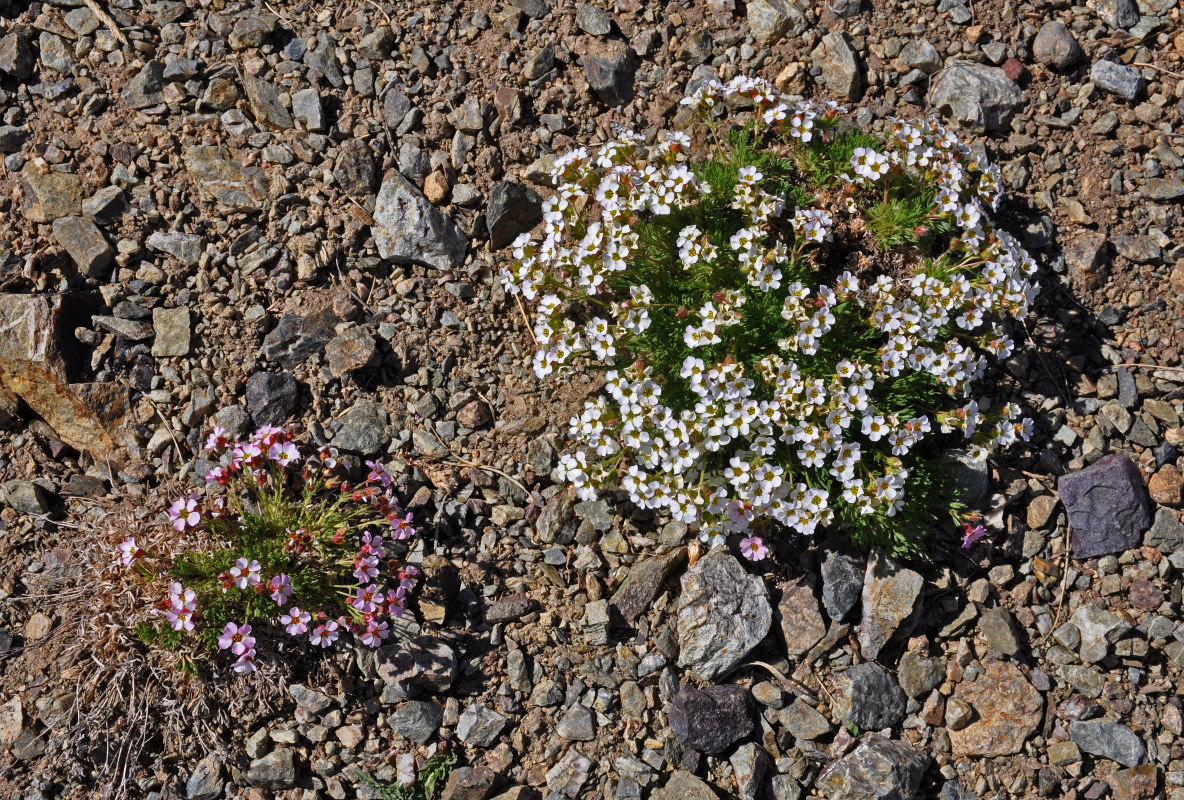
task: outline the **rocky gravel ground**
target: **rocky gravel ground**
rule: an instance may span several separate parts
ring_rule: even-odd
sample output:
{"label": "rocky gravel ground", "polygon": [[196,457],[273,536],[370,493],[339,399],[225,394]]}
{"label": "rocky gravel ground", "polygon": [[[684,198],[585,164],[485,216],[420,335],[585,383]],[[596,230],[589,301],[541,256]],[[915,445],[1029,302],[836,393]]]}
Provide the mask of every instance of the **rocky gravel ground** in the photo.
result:
{"label": "rocky gravel ground", "polygon": [[[0,2],[0,795],[28,800],[101,796],[315,800],[381,796],[360,774],[401,781],[446,741],[460,756],[443,798],[908,798],[1184,798],[1181,415],[1184,411],[1184,245],[1179,243],[1184,182],[1184,31],[1176,1],[836,0],[811,5],[783,0],[342,2]],[[1038,419],[1032,443],[962,477],[992,534],[966,551],[952,529],[912,563],[844,549],[838,539],[782,543],[773,560],[743,564],[725,549],[699,554],[683,526],[606,499],[581,503],[552,476],[569,416],[597,386],[592,376],[549,387],[532,379],[524,317],[493,279],[508,241],[537,222],[550,159],[571,146],[605,140],[619,124],[653,135],[689,123],[677,102],[699,80],[761,74],[791,93],[844,101],[862,125],[935,112],[955,121],[1004,167],[1004,221],[1043,262],[1041,309],[998,381]],[[413,555],[426,574],[401,638],[376,653],[343,652],[314,663],[297,653],[292,675],[265,693],[258,678],[236,678],[229,690],[270,699],[186,742],[143,731],[133,759],[109,766],[135,736],[116,728],[77,739],[82,687],[111,666],[65,654],[93,604],[84,563],[128,532],[118,510],[139,509],[139,525],[157,525],[168,496],[205,474],[199,443],[214,422],[236,432],[288,421],[313,442],[390,463],[423,535]],[[167,721],[167,697],[149,715]]]}

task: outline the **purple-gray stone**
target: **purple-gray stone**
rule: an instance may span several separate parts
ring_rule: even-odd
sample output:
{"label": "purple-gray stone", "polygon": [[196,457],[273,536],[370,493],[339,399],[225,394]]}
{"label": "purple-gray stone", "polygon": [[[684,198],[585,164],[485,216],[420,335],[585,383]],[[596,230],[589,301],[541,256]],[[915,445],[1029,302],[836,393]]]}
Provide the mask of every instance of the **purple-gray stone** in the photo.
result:
{"label": "purple-gray stone", "polygon": [[1149,503],[1141,475],[1135,464],[1125,454],[1117,453],[1103,458],[1085,469],[1061,477],[1058,482],[1058,492],[1067,511],[1072,532],[1071,541],[1074,558],[1083,559],[1124,551],[1139,545],[1142,535],[1152,523]]}
{"label": "purple-gray stone", "polygon": [[708,686],[702,690],[684,685],[674,699],[668,713],[670,728],[681,742],[690,748],[709,755],[718,754],[753,731],[753,711],[750,693],[740,686],[726,684]]}

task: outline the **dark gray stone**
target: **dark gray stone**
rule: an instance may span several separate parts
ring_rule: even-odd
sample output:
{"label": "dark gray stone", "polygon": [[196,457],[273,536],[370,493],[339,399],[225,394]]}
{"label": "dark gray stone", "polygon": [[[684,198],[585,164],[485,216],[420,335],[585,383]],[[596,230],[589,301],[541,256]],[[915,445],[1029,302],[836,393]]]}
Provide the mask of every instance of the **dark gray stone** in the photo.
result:
{"label": "dark gray stone", "polygon": [[831,32],[822,37],[821,42],[812,54],[813,62],[822,72],[822,80],[830,94],[841,100],[852,101],[858,100],[863,91],[863,77],[858,57],[842,32]]}
{"label": "dark gray stone", "polygon": [[865,730],[877,730],[894,727],[903,720],[906,712],[907,697],[892,675],[876,662],[865,662],[850,668],[839,675],[834,713],[845,722],[856,725]]}
{"label": "dark gray stone", "polygon": [[85,276],[99,277],[105,274],[115,255],[115,251],[92,220],[86,217],[76,216],[64,216],[55,220],[53,224],[54,236]]}
{"label": "dark gray stone", "polygon": [[299,385],[294,375],[288,372],[273,373],[257,372],[248,378],[245,389],[245,404],[256,426],[267,425],[281,425],[294,415],[298,407],[299,393]]}
{"label": "dark gray stone", "polygon": [[201,760],[196,766],[186,784],[186,792],[189,800],[215,800],[222,795],[223,787],[223,777],[222,758],[215,755],[209,755]]}
{"label": "dark gray stone", "polygon": [[443,718],[444,710],[442,706],[432,700],[411,700],[406,702],[396,711],[388,717],[387,722],[394,731],[409,740],[422,745],[427,743],[439,728]]}
{"label": "dark gray stone", "polygon": [[754,727],[754,711],[750,693],[741,686],[727,684],[708,686],[701,690],[684,685],[674,698],[667,714],[671,729],[681,742],[691,749],[710,755],[721,753],[736,742],[751,734]]}
{"label": "dark gray stone", "polygon": [[596,36],[607,36],[612,30],[612,20],[604,10],[594,5],[583,3],[577,6],[575,20],[578,27],[586,33]]}
{"label": "dark gray stone", "polygon": [[397,130],[412,107],[410,99],[397,88],[391,88],[385,93],[383,105],[383,116],[387,127],[392,131]]}
{"label": "dark gray stone", "polygon": [[341,145],[334,171],[334,176],[339,186],[346,194],[357,197],[369,195],[372,191],[377,178],[377,167],[373,153],[367,143],[358,139],[351,139]]}
{"label": "dark gray stone", "polygon": [[286,368],[290,369],[304,362],[314,353],[322,352],[327,344],[335,335],[335,327],[341,320],[330,311],[328,310],[305,316],[287,314],[282,317],[277,325],[264,339],[261,351],[264,356]]}
{"label": "dark gray stone", "polygon": [[489,747],[495,740],[508,721],[506,717],[480,703],[474,702],[466,708],[460,716],[456,730],[457,739],[471,747],[480,749]]}
{"label": "dark gray stone", "polygon": [[1069,516],[1074,557],[1082,559],[1124,551],[1138,545],[1141,537],[1151,523],[1148,500],[1139,470],[1125,454],[1117,453],[1103,458],[1083,470],[1059,477],[1058,492]]}
{"label": "dark gray stone", "polygon": [[1114,761],[1131,768],[1143,762],[1146,752],[1146,746],[1142,739],[1124,725],[1099,720],[1071,721],[1069,727],[1070,739],[1084,752]]}
{"label": "dark gray stone", "polygon": [[1078,42],[1066,26],[1061,21],[1051,20],[1044,23],[1033,42],[1033,54],[1037,61],[1059,70],[1068,69],[1082,57],[1082,50]]}
{"label": "dark gray stone", "polygon": [[826,554],[821,567],[823,585],[822,594],[823,603],[830,618],[836,622],[844,620],[859,601],[862,591],[865,570],[863,562],[852,554],[836,550],[829,550]]}
{"label": "dark gray stone", "polygon": [[1112,28],[1128,28],[1138,23],[1141,16],[1135,0],[1097,0],[1096,9],[1098,16]]}
{"label": "dark gray stone", "polygon": [[596,41],[581,60],[590,88],[602,102],[610,106],[621,106],[630,102],[634,95],[634,79],[638,64],[635,53],[625,42],[615,41]]}
{"label": "dark gray stone", "polygon": [[18,81],[25,81],[32,76],[36,62],[36,58],[32,48],[23,31],[9,33],[0,39],[0,72],[6,73]]}
{"label": "dark gray stone", "polygon": [[1180,521],[1175,512],[1167,508],[1159,507],[1156,512],[1154,522],[1145,535],[1143,541],[1144,545],[1154,547],[1162,553],[1171,554],[1184,547],[1184,525]]}
{"label": "dark gray stone", "polygon": [[596,732],[595,721],[591,710],[577,702],[568,707],[562,714],[556,727],[556,733],[565,739],[577,741],[590,741],[594,739]]}
{"label": "dark gray stone", "polygon": [[897,678],[901,687],[910,698],[923,698],[941,683],[945,675],[945,660],[937,657],[929,658],[915,651],[909,651],[902,656],[897,670]]}
{"label": "dark gray stone", "polygon": [[939,800],[981,800],[978,795],[964,786],[957,780],[950,780],[943,784]]}
{"label": "dark gray stone", "polygon": [[510,181],[503,181],[494,186],[491,192],[486,213],[486,223],[489,231],[491,248],[500,249],[511,243],[518,234],[529,230],[542,219],[542,202],[540,196],[533,190],[521,184]]}
{"label": "dark gray stone", "polygon": [[164,74],[164,66],[160,61],[151,60],[124,86],[122,97],[125,104],[133,109],[141,109],[157,105],[163,102],[164,98],[163,90],[165,85]]}
{"label": "dark gray stone", "polygon": [[387,412],[381,404],[363,401],[357,403],[342,416],[342,426],[333,438],[333,445],[343,450],[367,456],[382,453],[390,441]]}

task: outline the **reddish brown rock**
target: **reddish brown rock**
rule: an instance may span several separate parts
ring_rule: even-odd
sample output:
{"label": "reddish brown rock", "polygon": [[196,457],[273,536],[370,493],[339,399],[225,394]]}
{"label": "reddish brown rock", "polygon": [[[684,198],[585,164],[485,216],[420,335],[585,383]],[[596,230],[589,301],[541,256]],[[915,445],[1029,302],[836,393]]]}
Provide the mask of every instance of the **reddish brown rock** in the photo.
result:
{"label": "reddish brown rock", "polygon": [[1146,578],[1136,578],[1131,584],[1129,591],[1129,598],[1132,606],[1145,611],[1152,611],[1158,608],[1164,601],[1164,593],[1151,581]]}
{"label": "reddish brown rock", "polygon": [[1112,791],[1114,800],[1150,800],[1155,797],[1158,784],[1158,776],[1157,767],[1153,764],[1145,764],[1121,770],[1106,777]]}
{"label": "reddish brown rock", "polygon": [[1182,499],[1182,477],[1178,468],[1173,464],[1167,463],[1152,476],[1148,483],[1148,489],[1151,499],[1158,503],[1175,507],[1181,505]]}
{"label": "reddish brown rock", "polygon": [[123,445],[131,440],[127,420],[129,409],[127,390],[119,385],[71,382],[78,367],[73,368],[66,362],[75,360],[82,348],[74,339],[72,331],[84,319],[89,319],[91,301],[84,295],[0,295],[0,388],[19,397],[52,428],[63,442],[80,451],[88,451],[99,460],[123,461]]}
{"label": "reddish brown rock", "polygon": [[478,429],[488,424],[492,418],[489,408],[484,402],[475,400],[465,405],[458,411],[456,420],[459,425],[471,429]]}
{"label": "reddish brown rock", "polygon": [[788,657],[795,658],[805,653],[826,634],[826,626],[820,612],[818,601],[814,593],[814,579],[811,573],[780,585],[782,598],[778,606]]}
{"label": "reddish brown rock", "polygon": [[984,664],[982,673],[973,681],[961,681],[955,689],[954,697],[970,706],[974,713],[972,721],[963,729],[949,732],[953,755],[958,756],[975,756],[996,757],[1019,753],[1025,740],[1036,730],[1042,719],[1044,703],[1040,693],[1031,685],[1017,666],[1009,662],[994,661]]}

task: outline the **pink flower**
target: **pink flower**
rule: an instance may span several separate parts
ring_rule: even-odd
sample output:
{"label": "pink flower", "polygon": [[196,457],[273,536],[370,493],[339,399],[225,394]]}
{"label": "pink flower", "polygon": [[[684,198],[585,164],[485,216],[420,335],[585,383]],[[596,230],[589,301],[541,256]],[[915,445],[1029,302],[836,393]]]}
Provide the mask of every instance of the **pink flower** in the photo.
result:
{"label": "pink flower", "polygon": [[285,626],[286,630],[289,634],[295,636],[308,632],[308,623],[311,619],[311,615],[295,606],[292,606],[287,612],[280,617],[280,622]]}
{"label": "pink flower", "polygon": [[358,589],[357,594],[352,603],[354,608],[363,613],[372,613],[375,609],[375,599],[381,595],[376,585],[372,584],[367,587]]}
{"label": "pink flower", "polygon": [[326,446],[321,448],[318,454],[322,465],[326,469],[331,470],[337,468],[339,453],[337,448]]}
{"label": "pink flower", "polygon": [[392,477],[383,464],[376,460],[364,462],[371,470],[367,477],[367,481],[378,481],[385,487],[389,487],[392,481]]}
{"label": "pink flower", "polygon": [[122,566],[129,566],[137,559],[143,556],[144,552],[137,545],[135,537],[130,537],[119,545]]}
{"label": "pink flower", "polygon": [[245,558],[239,558],[229,572],[235,583],[238,588],[244,590],[251,586],[260,583],[261,579],[260,575],[261,567],[258,561],[254,560],[249,561]]}
{"label": "pink flower", "polygon": [[227,472],[225,467],[219,466],[211,469],[206,473],[205,478],[206,483],[217,483],[221,485],[225,485],[227,481]]}
{"label": "pink flower", "polygon": [[376,577],[378,573],[377,564],[379,559],[372,556],[368,557],[364,556],[356,559],[356,568],[353,574],[357,579],[359,583],[365,583]]}
{"label": "pink flower", "polygon": [[193,589],[183,587],[182,583],[176,582],[171,582],[169,589],[169,602],[172,606],[192,609],[196,607],[196,596]]}
{"label": "pink flower", "polygon": [[192,618],[195,609],[185,607],[171,606],[166,612],[166,618],[174,630],[193,631],[194,625]]}
{"label": "pink flower", "polygon": [[239,626],[232,622],[227,622],[217,642],[220,649],[230,649],[233,654],[239,656],[253,650],[255,643],[255,638],[251,636],[251,626],[247,624]]}
{"label": "pink flower", "polygon": [[769,549],[760,537],[754,536],[743,539],[740,543],[741,553],[747,558],[754,561],[758,561],[766,557],[769,553]]}
{"label": "pink flower", "polygon": [[267,454],[269,458],[282,466],[287,466],[299,460],[299,452],[294,444],[288,442],[273,444],[269,449]]}
{"label": "pink flower", "polygon": [[368,531],[364,531],[361,538],[362,544],[359,551],[364,555],[374,556],[380,559],[385,556],[385,552],[381,536],[374,536]]}
{"label": "pink flower", "polygon": [[201,495],[195,492],[184,498],[179,498],[170,506],[169,513],[173,529],[181,533],[186,527],[192,528],[197,526],[202,519],[198,508]]}
{"label": "pink flower", "polygon": [[973,525],[968,522],[963,524],[964,539],[963,537],[962,549],[968,548],[974,543],[985,536],[988,532],[982,524]]}
{"label": "pink flower", "polygon": [[339,635],[338,630],[339,626],[337,622],[333,620],[329,620],[314,627],[309,639],[313,645],[327,648],[336,641]]}
{"label": "pink flower", "polygon": [[376,648],[380,646],[383,640],[389,636],[388,624],[385,621],[380,623],[371,620],[361,638],[362,643],[368,646]]}
{"label": "pink flower", "polygon": [[237,673],[242,674],[246,674],[253,673],[257,668],[254,660],[255,654],[255,649],[250,649],[242,653],[232,666],[233,670]]}
{"label": "pink flower", "polygon": [[399,540],[403,540],[415,535],[416,532],[411,523],[413,516],[409,511],[404,518],[396,515],[391,518],[391,522],[392,534]]}
{"label": "pink flower", "polygon": [[272,600],[282,607],[285,604],[293,592],[290,582],[289,576],[285,574],[280,574],[272,577],[269,584],[271,590],[270,595]]}
{"label": "pink flower", "polygon": [[215,425],[212,432],[208,436],[204,449],[207,451],[226,447],[230,441],[228,433],[225,428],[219,425]]}

